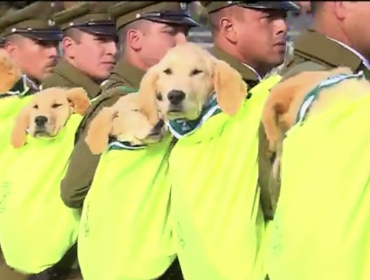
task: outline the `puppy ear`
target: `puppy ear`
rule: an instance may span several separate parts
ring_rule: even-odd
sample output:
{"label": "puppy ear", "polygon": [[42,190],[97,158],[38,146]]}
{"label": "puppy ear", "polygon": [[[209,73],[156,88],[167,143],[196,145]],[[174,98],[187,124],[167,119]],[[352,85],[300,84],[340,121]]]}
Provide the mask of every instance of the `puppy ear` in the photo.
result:
{"label": "puppy ear", "polygon": [[213,81],[218,103],[222,110],[224,112],[229,115],[234,115],[238,112],[244,101],[246,97],[247,90],[247,86],[244,82],[240,74],[228,64],[225,62],[220,60],[216,60],[213,75]]}
{"label": "puppy ear", "polygon": [[66,91],[67,98],[71,105],[71,106],[76,114],[84,115],[86,111],[90,105],[90,100],[89,100],[87,92],[81,87],[77,88],[73,88]]}
{"label": "puppy ear", "polygon": [[139,94],[139,102],[142,113],[146,116],[151,124],[155,124],[158,123],[159,119],[157,107],[156,92],[156,84],[159,76],[156,68],[152,66],[144,76],[141,81],[140,85]]}
{"label": "puppy ear", "polygon": [[0,93],[5,93],[9,91],[16,83],[17,81],[21,79],[21,70],[9,56],[8,54],[4,52],[0,52]]}
{"label": "puppy ear", "polygon": [[29,106],[27,106],[22,108],[15,119],[14,125],[11,134],[11,143],[14,148],[19,148],[23,146],[26,141],[27,133],[26,131],[29,125],[30,121],[30,110]]}
{"label": "puppy ear", "polygon": [[110,107],[104,107],[96,116],[92,121],[88,129],[87,134],[85,141],[93,154],[101,154],[108,147],[109,137],[112,131],[112,124],[113,120],[117,115],[117,111]]}

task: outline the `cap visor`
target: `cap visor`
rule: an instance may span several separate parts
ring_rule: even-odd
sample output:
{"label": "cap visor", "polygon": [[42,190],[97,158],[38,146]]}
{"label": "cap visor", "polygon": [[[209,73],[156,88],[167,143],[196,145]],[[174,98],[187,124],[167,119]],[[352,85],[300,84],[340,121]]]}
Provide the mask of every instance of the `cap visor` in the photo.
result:
{"label": "cap visor", "polygon": [[253,3],[242,3],[238,5],[248,8],[257,9],[270,9],[275,10],[294,11],[299,11],[300,9],[299,5],[298,5],[291,1],[279,1],[275,2],[269,1],[257,1]]}
{"label": "cap visor", "polygon": [[111,24],[113,25],[97,25],[83,26],[79,26],[78,28],[83,31],[92,34],[102,36],[106,36],[115,37],[117,36],[116,31],[115,25]]}
{"label": "cap visor", "polygon": [[62,33],[60,32],[44,32],[39,31],[35,32],[31,32],[25,33],[27,32],[18,33],[21,35],[34,39],[38,41],[47,41],[54,42],[52,41],[58,42],[62,40]]}
{"label": "cap visor", "polygon": [[144,17],[144,18],[151,21],[169,24],[178,25],[184,26],[192,28],[193,27],[199,27],[200,25],[195,20],[190,17],[179,16],[175,16],[157,17],[148,17]]}

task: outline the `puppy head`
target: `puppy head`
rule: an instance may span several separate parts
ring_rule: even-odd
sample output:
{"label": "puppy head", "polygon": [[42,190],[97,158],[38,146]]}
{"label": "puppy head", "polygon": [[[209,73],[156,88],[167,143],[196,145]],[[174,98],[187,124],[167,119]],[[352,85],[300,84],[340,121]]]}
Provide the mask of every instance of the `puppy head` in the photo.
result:
{"label": "puppy head", "polygon": [[162,139],[165,132],[165,122],[157,117],[156,116],[157,122],[153,124],[149,120],[147,116],[143,114],[139,102],[139,97],[138,93],[132,93],[122,97],[111,107],[106,107],[101,110],[92,121],[89,127],[85,141],[93,154],[100,154],[108,147],[110,137],[122,142],[128,142],[133,145],[146,145],[158,142]]}
{"label": "puppy head", "polygon": [[80,88],[67,89],[59,88],[49,88],[35,94],[28,105],[21,110],[16,118],[11,137],[12,144],[15,148],[19,148],[25,143],[27,130],[32,137],[52,137],[56,135],[65,124],[69,118],[73,113],[84,114],[90,103],[87,94],[84,89]]}
{"label": "puppy head", "polygon": [[179,45],[168,51],[164,58],[156,65],[151,68],[142,79],[139,92],[141,102],[144,112],[151,118],[151,109],[157,106],[162,114],[169,119],[175,119],[184,118],[192,120],[198,118],[204,105],[209,99],[214,90],[217,95],[218,104],[224,112],[230,115],[236,114],[242,104],[246,94],[247,88],[239,73],[226,63],[215,58],[206,50],[192,43],[188,43]]}
{"label": "puppy head", "polygon": [[262,116],[262,121],[269,144],[270,151],[276,152],[278,147],[284,136],[285,132],[291,128],[295,123],[298,111],[306,95],[318,85],[322,81],[332,76],[339,74],[354,74],[349,68],[340,67],[329,71],[309,71],[300,73],[280,83],[273,88],[265,104]]}
{"label": "puppy head", "polygon": [[0,54],[0,94],[3,94],[7,92],[15,85],[17,81],[21,79],[21,71],[19,67],[13,61],[5,51],[1,51]]}

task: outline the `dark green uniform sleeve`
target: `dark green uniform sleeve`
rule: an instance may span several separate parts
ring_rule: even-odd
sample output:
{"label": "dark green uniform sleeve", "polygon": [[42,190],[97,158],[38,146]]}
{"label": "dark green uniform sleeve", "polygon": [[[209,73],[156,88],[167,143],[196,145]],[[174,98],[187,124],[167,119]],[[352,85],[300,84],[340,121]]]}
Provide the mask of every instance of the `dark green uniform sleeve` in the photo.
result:
{"label": "dark green uniform sleeve", "polygon": [[72,152],[66,174],[64,178],[61,182],[61,197],[66,206],[73,208],[80,208],[83,206],[83,202],[88,192],[94,177],[95,171],[99,163],[100,155],[96,155],[92,154],[85,141],[88,126],[91,121],[102,108],[111,106],[122,96],[127,93],[116,88],[102,94],[102,96],[97,99],[95,103],[92,104],[80,126],[81,130],[76,133],[77,137],[75,146]]}
{"label": "dark green uniform sleeve", "polygon": [[274,215],[279,195],[280,189],[280,183],[276,180],[274,178],[272,173],[273,155],[269,150],[269,147],[263,125],[261,123],[259,130],[259,142],[258,159],[259,175],[258,180],[258,184],[260,188],[260,199],[263,212],[266,220],[272,220]]}
{"label": "dark green uniform sleeve", "polygon": [[83,133],[80,138],[77,142],[71,155],[70,162],[68,166],[66,175],[61,183],[61,197],[64,202],[68,207],[75,208],[81,208],[83,204],[84,199],[86,196],[93,179],[100,157],[99,155],[95,155],[91,153],[84,139],[85,137],[85,133]]}

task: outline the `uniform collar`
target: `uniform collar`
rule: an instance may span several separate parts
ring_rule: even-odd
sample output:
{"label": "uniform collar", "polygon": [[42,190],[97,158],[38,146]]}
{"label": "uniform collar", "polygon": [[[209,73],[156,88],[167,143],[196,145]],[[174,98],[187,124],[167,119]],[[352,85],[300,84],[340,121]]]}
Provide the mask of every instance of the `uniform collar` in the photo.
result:
{"label": "uniform collar", "polygon": [[294,51],[297,55],[314,62],[331,66],[332,67],[346,66],[357,72],[362,65],[362,59],[352,51],[337,42],[327,38],[327,37],[312,30],[309,30],[305,32],[294,41]]}
{"label": "uniform collar", "polygon": [[[127,61],[123,60],[118,62],[112,71],[111,76],[113,79],[122,80],[126,81],[130,87],[135,88],[139,88],[141,80],[145,73],[146,72],[136,67]],[[118,76],[119,77],[114,77],[114,76]]]}
{"label": "uniform collar", "polygon": [[70,82],[77,87],[79,86],[85,89],[88,94],[90,99],[96,98],[101,92],[101,88],[99,84],[84,73],[69,63],[64,59],[59,59],[57,64],[53,71],[55,73],[61,76]]}
{"label": "uniform collar", "polygon": [[34,92],[42,90],[42,86],[41,85],[30,78],[28,76],[24,75],[24,78],[27,85],[30,89]]}
{"label": "uniform collar", "polygon": [[226,52],[215,46],[210,50],[210,51],[212,55],[213,55],[218,59],[222,60],[228,63],[233,68],[237,70],[242,76],[245,82],[251,87],[255,85],[260,82],[260,77],[255,70],[251,67],[242,63],[231,55]]}
{"label": "uniform collar", "polygon": [[262,79],[262,78],[257,72],[254,68],[244,63],[242,63],[244,67],[245,67],[249,68],[253,73],[254,71],[254,73],[260,82]]}
{"label": "uniform collar", "polygon": [[369,70],[370,70],[370,64],[368,60],[361,54],[357,51],[351,47],[339,41],[329,37],[326,37],[329,39],[339,44],[354,54],[360,58],[365,67]]}

